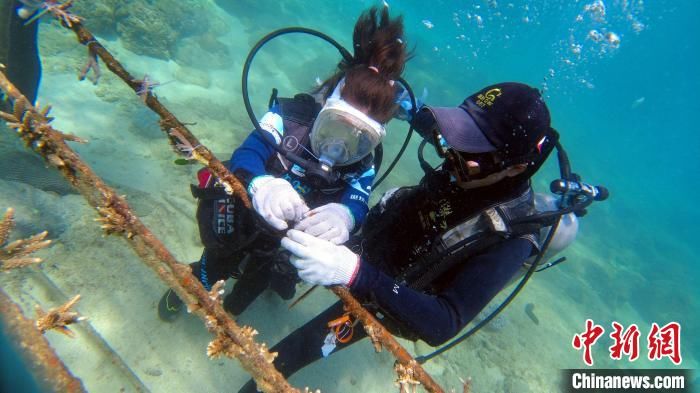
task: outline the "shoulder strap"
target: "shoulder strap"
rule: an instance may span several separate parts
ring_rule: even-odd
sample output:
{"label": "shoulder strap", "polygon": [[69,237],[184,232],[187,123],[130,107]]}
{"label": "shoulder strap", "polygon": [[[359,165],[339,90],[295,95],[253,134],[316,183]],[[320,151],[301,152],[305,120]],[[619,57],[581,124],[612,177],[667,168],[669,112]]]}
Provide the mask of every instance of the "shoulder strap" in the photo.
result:
{"label": "shoulder strap", "polygon": [[[503,240],[527,234],[538,233],[543,224],[534,222],[519,224],[513,224],[519,217],[512,216],[519,209],[515,209],[505,212],[506,207],[524,196],[488,208],[454,226],[450,229],[437,235],[433,243],[433,247],[429,254],[402,275],[410,286],[419,290],[423,290],[429,287],[438,278],[467,259],[487,249]],[[529,203],[525,198],[522,203]]]}
{"label": "shoulder strap", "polygon": [[[309,134],[313,123],[317,115],[321,108],[320,104],[316,102],[314,98],[307,93],[298,94],[293,98],[281,98],[275,97],[274,99],[279,107],[279,113],[283,120],[284,135],[282,137],[282,147],[287,150],[297,155],[302,155],[304,148],[309,144]],[[268,170],[276,174],[282,173],[292,166],[292,164],[278,154],[274,154],[267,163]]]}

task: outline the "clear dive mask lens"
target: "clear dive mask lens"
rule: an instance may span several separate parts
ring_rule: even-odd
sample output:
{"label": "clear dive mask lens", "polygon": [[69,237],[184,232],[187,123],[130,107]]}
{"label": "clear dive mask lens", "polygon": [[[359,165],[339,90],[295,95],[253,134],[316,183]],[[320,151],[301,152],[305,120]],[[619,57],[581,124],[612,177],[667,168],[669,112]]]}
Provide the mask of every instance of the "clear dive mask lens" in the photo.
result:
{"label": "clear dive mask lens", "polygon": [[335,88],[315,120],[311,133],[311,148],[320,161],[330,166],[343,166],[352,164],[359,161],[373,151],[379,144],[385,135],[385,129],[383,125],[372,119],[364,113],[343,100],[340,93],[346,81],[342,79]]}
{"label": "clear dive mask lens", "polygon": [[359,161],[370,153],[378,146],[385,134],[385,129],[381,124],[371,119],[365,114],[341,99],[334,99],[330,98],[318,116],[311,131],[311,146],[313,151],[320,159],[330,165],[337,166],[349,165]]}

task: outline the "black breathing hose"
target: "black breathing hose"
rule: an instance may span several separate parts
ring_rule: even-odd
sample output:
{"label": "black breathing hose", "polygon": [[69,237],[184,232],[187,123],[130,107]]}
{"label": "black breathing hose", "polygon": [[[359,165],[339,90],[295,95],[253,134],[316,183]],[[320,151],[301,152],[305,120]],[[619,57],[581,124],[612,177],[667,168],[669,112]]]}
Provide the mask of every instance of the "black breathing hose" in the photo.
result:
{"label": "black breathing hose", "polygon": [[[409,121],[409,130],[401,148],[397,154],[395,158],[389,166],[386,171],[379,179],[375,181],[373,185],[373,189],[380,185],[383,182],[393,169],[407,148],[413,133],[414,129],[412,122],[413,121]],[[417,112],[417,104],[414,93],[408,83],[402,78],[397,81],[402,84],[408,93],[412,103],[412,107],[410,117],[412,119],[414,118]]]}
{"label": "black breathing hose", "polygon": [[286,34],[295,33],[300,33],[307,34],[318,37],[333,45],[340,53],[343,58],[347,61],[352,60],[352,55],[336,41],[330,37],[320,32],[311,29],[300,27],[291,27],[277,30],[268,34],[256,43],[249,53],[244,64],[242,75],[242,92],[244,104],[248,115],[255,129],[265,141],[279,153],[291,161],[303,167],[306,167],[306,160],[292,153],[285,150],[273,140],[266,133],[261,127],[251,105],[248,90],[248,79],[250,68],[255,56],[263,46],[273,39]]}
{"label": "black breathing hose", "polygon": [[[537,269],[538,264],[544,256],[544,252],[540,252],[535,260],[531,265],[526,273],[517,286],[505,300],[490,314],[461,336],[439,349],[425,356],[420,356],[415,358],[418,363],[422,364],[431,359],[439,355],[465,340],[475,333],[497,316],[519,293]],[[543,245],[542,250],[547,249],[559,224],[559,219],[553,225]]]}

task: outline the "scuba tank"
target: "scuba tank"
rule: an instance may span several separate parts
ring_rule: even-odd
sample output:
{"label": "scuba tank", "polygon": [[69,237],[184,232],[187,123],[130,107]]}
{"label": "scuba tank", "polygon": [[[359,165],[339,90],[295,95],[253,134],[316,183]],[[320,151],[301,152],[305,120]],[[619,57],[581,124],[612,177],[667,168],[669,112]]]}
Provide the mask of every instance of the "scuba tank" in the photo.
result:
{"label": "scuba tank", "polygon": [[[570,245],[575,240],[579,226],[578,218],[573,212],[561,216],[559,224],[553,235],[548,248],[543,255],[541,263],[545,263]],[[535,193],[535,209],[540,213],[557,211],[559,208],[557,199],[552,195],[541,193]],[[540,233],[540,239],[546,239],[552,227],[543,227]]]}
{"label": "scuba tank", "polygon": [[[544,251],[539,265],[543,265],[547,268],[556,265],[551,260],[570,245],[575,240],[579,227],[578,217],[573,212],[562,215],[560,219],[559,224],[553,233],[551,241],[548,248]],[[554,212],[559,210],[558,200],[552,194],[535,193],[534,201],[536,210],[539,214],[549,212]],[[546,226],[540,229],[540,245],[547,238],[552,228],[551,226]],[[525,265],[523,265],[523,274],[534,260],[538,256],[533,256],[527,260]],[[540,271],[545,269],[543,267]]]}

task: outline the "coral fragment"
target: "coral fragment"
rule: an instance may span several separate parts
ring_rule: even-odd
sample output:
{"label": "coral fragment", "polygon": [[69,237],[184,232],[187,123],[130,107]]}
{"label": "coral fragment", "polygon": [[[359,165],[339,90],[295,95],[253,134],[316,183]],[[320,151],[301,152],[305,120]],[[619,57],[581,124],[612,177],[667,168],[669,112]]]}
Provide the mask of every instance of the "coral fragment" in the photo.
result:
{"label": "coral fragment", "polygon": [[35,257],[27,257],[31,254],[39,250],[47,247],[51,244],[51,240],[45,240],[48,233],[45,231],[25,239],[22,239],[6,244],[10,233],[14,227],[14,210],[9,208],[0,224],[0,270],[5,271],[39,263],[43,260]]}
{"label": "coral fragment", "polygon": [[244,350],[239,346],[234,343],[229,337],[224,334],[219,333],[217,337],[208,344],[207,349],[207,356],[211,358],[216,358],[224,356],[231,358],[237,357],[239,355],[244,353]]}
{"label": "coral fragment", "polygon": [[47,314],[39,305],[35,305],[37,316],[36,326],[42,334],[48,330],[55,329],[64,334],[70,337],[74,337],[74,332],[69,329],[68,325],[85,320],[87,317],[80,317],[78,313],[70,310],[79,300],[81,296],[77,295],[60,307],[50,309]]}
{"label": "coral fragment", "polygon": [[405,366],[396,361],[395,367],[398,377],[394,384],[400,388],[400,393],[408,393],[417,391],[417,386],[421,384],[416,378],[416,372],[414,367],[418,364],[413,360],[408,364],[410,365]]}

